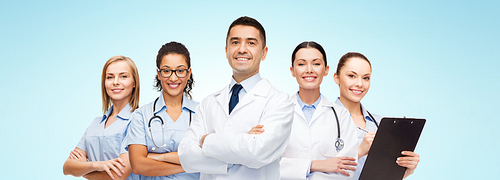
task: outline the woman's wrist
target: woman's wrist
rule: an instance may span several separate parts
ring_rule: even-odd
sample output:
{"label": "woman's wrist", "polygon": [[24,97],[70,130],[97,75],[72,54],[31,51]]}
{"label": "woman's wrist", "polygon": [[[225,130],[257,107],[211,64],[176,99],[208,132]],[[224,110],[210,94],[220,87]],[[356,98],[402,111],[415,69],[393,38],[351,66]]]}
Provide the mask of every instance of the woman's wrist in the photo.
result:
{"label": "woman's wrist", "polygon": [[364,151],[362,147],[361,149],[361,146],[358,146],[358,159],[368,154],[367,153],[367,152]]}
{"label": "woman's wrist", "polygon": [[91,171],[97,171],[98,169],[98,167],[96,166],[98,166],[96,161],[90,161],[92,162],[88,162],[90,163]]}

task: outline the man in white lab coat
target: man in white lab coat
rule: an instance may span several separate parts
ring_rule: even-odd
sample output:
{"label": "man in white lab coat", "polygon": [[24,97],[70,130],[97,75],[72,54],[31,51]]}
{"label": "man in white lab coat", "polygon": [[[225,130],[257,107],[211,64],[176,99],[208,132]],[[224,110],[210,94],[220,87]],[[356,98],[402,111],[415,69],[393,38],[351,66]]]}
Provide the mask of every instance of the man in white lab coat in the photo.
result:
{"label": "man in white lab coat", "polygon": [[[268,80],[261,78],[259,72],[260,62],[264,60],[267,54],[266,40],[264,28],[257,20],[245,16],[237,19],[230,25],[226,40],[226,56],[233,72],[230,84],[219,91],[210,95],[199,104],[190,128],[186,131],[186,135],[179,146],[179,158],[182,166],[186,172],[201,172],[201,179],[280,179],[279,162],[285,151],[291,129],[293,116],[293,102],[289,96],[273,87]],[[260,134],[247,134],[251,129],[258,125],[263,126],[259,130],[266,131]]]}

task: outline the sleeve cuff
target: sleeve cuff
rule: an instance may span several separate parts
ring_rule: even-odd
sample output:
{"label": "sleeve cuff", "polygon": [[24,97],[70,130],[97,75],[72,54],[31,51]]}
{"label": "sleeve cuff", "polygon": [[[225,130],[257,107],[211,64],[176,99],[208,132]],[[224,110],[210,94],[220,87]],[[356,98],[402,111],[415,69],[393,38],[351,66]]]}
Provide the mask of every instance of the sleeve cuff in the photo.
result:
{"label": "sleeve cuff", "polygon": [[312,159],[309,163],[309,165],[306,173],[306,177],[308,177],[312,174],[310,170],[311,165],[312,163]]}

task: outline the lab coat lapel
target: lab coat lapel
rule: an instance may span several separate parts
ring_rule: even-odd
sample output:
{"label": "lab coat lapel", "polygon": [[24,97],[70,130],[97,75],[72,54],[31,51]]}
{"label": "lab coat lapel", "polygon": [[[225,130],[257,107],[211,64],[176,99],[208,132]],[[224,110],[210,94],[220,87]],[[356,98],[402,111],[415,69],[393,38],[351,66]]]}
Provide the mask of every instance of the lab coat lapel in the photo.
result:
{"label": "lab coat lapel", "polygon": [[331,109],[332,106],[333,108],[333,103],[329,102],[322,94],[320,102],[316,108],[316,109],[311,119],[311,124],[317,119],[320,117],[322,117],[322,114],[325,113],[325,108],[326,110]]}
{"label": "lab coat lapel", "polygon": [[321,102],[320,105],[319,103],[317,108],[316,106],[316,108],[310,122],[311,124],[317,119],[324,113],[324,107]]}
{"label": "lab coat lapel", "polygon": [[229,95],[229,85],[224,88],[225,89],[220,90],[218,94],[215,94],[217,101],[222,108],[226,115],[230,114],[229,113],[229,99],[228,101]]}
{"label": "lab coat lapel", "polygon": [[[253,89],[248,92],[247,93],[238,103],[233,110],[232,113],[234,113],[248,104],[255,100],[255,98],[259,96],[263,97],[267,97],[267,96],[269,93],[271,86],[271,84],[266,79],[262,79]],[[226,112],[228,112],[228,108],[229,107],[224,108],[227,110]]]}
{"label": "lab coat lapel", "polygon": [[307,122],[307,121],[303,112],[298,102],[298,97],[297,99],[298,94],[296,92],[295,94],[295,98],[293,99],[294,103],[294,107],[295,105],[294,109],[295,113],[299,115],[306,124]]}

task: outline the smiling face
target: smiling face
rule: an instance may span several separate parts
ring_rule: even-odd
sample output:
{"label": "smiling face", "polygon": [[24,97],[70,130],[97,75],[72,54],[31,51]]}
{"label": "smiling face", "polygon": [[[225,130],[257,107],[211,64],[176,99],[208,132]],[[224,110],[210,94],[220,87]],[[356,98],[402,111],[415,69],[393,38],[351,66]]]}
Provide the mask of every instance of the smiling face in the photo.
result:
{"label": "smiling face", "polygon": [[178,75],[173,71],[170,77],[162,77],[159,69],[157,72],[158,77],[161,82],[161,85],[163,90],[163,94],[165,98],[170,97],[175,97],[182,96],[184,88],[186,87],[188,79],[190,78],[191,72],[186,61],[186,59],[183,55],[177,54],[166,54],[162,59],[160,65],[160,69],[165,70],[189,70],[186,76],[181,78],[177,76]]}
{"label": "smiling face", "polygon": [[371,67],[369,63],[365,60],[358,57],[354,57],[347,60],[342,68],[340,69],[339,74],[335,73],[334,78],[335,82],[339,85],[340,93],[340,100],[343,102],[347,101],[355,103],[359,103],[364,96],[365,96],[368,91],[370,87],[371,71]]}
{"label": "smiling face", "polygon": [[135,87],[135,82],[132,73],[132,71],[127,62],[123,61],[118,61],[113,63],[112,63],[107,67],[105,77],[105,86],[106,92],[111,99],[114,105],[121,102],[128,103],[131,97],[133,90]]}
{"label": "smiling face", "polygon": [[233,77],[238,83],[258,73],[259,71],[260,61],[264,61],[267,54],[268,48],[264,46],[262,37],[257,29],[251,26],[237,25],[232,27],[228,35],[227,39],[226,52],[226,56],[230,65],[233,70]]}
{"label": "smiling face", "polygon": [[289,67],[293,77],[295,77],[301,89],[318,89],[322,81],[323,77],[328,75],[329,66],[325,66],[325,61],[323,60],[323,56],[320,51],[314,48],[302,48],[296,52],[295,59],[293,63],[293,67]]}

